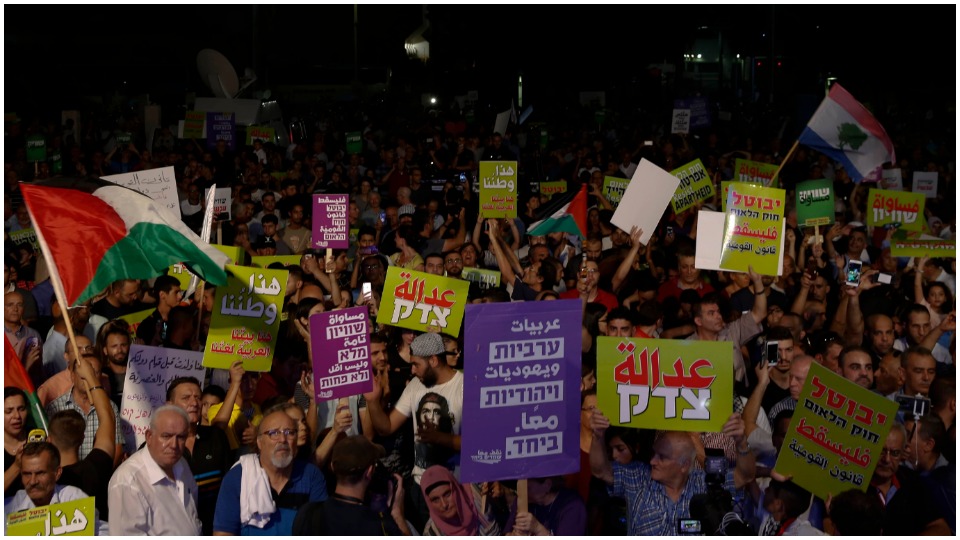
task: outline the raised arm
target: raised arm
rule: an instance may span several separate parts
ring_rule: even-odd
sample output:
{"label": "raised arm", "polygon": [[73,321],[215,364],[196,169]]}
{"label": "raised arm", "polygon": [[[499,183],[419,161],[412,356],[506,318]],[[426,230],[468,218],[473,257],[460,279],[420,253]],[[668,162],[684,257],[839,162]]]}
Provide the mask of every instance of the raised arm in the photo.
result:
{"label": "raised arm", "polygon": [[91,364],[81,358],[76,363],[77,373],[85,385],[94,406],[99,424],[94,439],[94,448],[101,450],[113,458],[117,450],[116,437],[116,419],[110,399],[105,389],[99,383],[99,377],[95,374]]}
{"label": "raised arm", "polygon": [[229,372],[230,385],[225,398],[215,417],[211,421],[211,425],[215,426],[223,430],[228,430],[233,407],[235,405],[240,392],[241,381],[245,371],[243,367],[242,360],[236,360],[231,366]]}
{"label": "raised arm", "polygon": [[748,275],[753,283],[754,293],[754,303],[751,314],[757,324],[761,324],[764,319],[767,315],[767,298],[764,292],[764,287],[760,275],[753,270],[752,266],[748,266]]}
{"label": "raised arm", "polygon": [[641,246],[640,239],[643,233],[643,230],[634,225],[631,228],[630,234],[632,243],[630,251],[622,261],[612,279],[612,286],[613,292],[618,292],[620,288],[629,275],[632,266]]}
{"label": "raised arm", "polygon": [[589,457],[592,475],[604,481],[607,485],[612,485],[614,481],[613,468],[607,455],[604,437],[605,432],[609,426],[609,421],[606,417],[599,409],[595,409],[592,414],[590,420],[590,426],[592,433],[591,448],[590,446]]}

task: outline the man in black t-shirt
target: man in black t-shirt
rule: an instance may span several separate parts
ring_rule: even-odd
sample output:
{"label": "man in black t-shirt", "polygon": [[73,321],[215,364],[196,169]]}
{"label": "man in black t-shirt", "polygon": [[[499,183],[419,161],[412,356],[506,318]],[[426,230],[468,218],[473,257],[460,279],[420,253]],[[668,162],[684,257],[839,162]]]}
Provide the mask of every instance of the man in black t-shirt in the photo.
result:
{"label": "man in black t-shirt", "polygon": [[404,492],[399,475],[390,475],[377,461],[384,456],[384,447],[374,444],[361,434],[343,439],[334,445],[331,463],[337,482],[334,492],[326,501],[310,503],[300,508],[295,518],[292,531],[294,536],[327,535],[399,536],[412,534],[404,518]]}

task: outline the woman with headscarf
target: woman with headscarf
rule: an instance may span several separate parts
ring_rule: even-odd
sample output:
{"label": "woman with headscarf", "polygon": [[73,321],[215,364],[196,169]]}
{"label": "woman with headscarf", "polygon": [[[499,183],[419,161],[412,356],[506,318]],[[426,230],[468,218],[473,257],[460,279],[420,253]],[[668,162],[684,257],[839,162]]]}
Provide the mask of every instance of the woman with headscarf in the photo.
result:
{"label": "woman with headscarf", "polygon": [[449,470],[442,466],[435,465],[426,469],[422,476],[420,485],[429,510],[430,518],[423,531],[423,536],[501,536],[501,526],[492,517],[492,513],[486,514],[476,511],[482,500],[480,488],[477,484],[461,485]]}

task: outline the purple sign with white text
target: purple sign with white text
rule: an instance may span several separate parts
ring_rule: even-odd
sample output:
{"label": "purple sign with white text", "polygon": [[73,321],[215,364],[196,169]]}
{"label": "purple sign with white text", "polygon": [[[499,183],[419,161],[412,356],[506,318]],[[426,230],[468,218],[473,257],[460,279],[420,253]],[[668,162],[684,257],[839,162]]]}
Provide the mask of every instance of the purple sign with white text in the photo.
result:
{"label": "purple sign with white text", "polygon": [[313,196],[313,248],[349,249],[349,230],[347,210],[348,206],[348,195],[332,195],[318,194]]}
{"label": "purple sign with white text", "polygon": [[226,144],[227,150],[232,151],[236,151],[236,136],[235,117],[233,113],[223,113],[207,112],[207,143],[208,149],[213,150],[216,146],[217,142],[223,140]]}
{"label": "purple sign with white text", "polygon": [[580,299],[556,301],[480,304],[467,305],[465,313],[465,370],[460,481],[466,483],[543,477],[577,472],[580,467],[579,422],[582,309]]}
{"label": "purple sign with white text", "polygon": [[310,318],[310,329],[313,358],[314,388],[317,402],[360,394],[371,391],[373,387],[371,376],[372,368],[370,361],[370,334],[368,320],[368,312],[366,307],[357,307],[348,309],[314,314]]}

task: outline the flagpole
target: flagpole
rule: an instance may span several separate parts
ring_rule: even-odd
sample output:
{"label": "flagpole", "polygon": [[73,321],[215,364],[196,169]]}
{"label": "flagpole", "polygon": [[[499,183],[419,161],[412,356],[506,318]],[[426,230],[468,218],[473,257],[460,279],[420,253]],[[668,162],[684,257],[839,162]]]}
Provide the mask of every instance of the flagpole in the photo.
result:
{"label": "flagpole", "polygon": [[[59,272],[52,255],[43,235],[42,228],[35,225],[40,222],[37,221],[28,201],[25,199],[26,206],[31,223],[35,224],[34,228],[38,243],[49,270],[51,283],[56,298],[63,314],[66,320],[66,326],[69,342],[73,350],[75,358],[75,362],[81,362],[82,360],[70,318],[69,311],[69,307]],[[87,396],[91,403],[94,401],[88,383],[86,389]]]}
{"label": "flagpole", "polygon": [[788,161],[797,148],[799,144],[799,138],[793,145],[779,166],[774,175],[772,179],[778,179],[780,172],[784,166]]}
{"label": "flagpole", "polygon": [[[204,215],[200,238],[204,242],[209,243],[211,233],[213,217],[213,212],[215,204],[215,193],[218,185],[213,184],[209,189],[205,202],[206,206],[204,210]],[[194,293],[198,307],[198,314],[196,339],[199,339],[203,313],[202,304],[202,297],[205,281],[199,279],[194,273],[191,279],[190,287],[195,287]]]}

